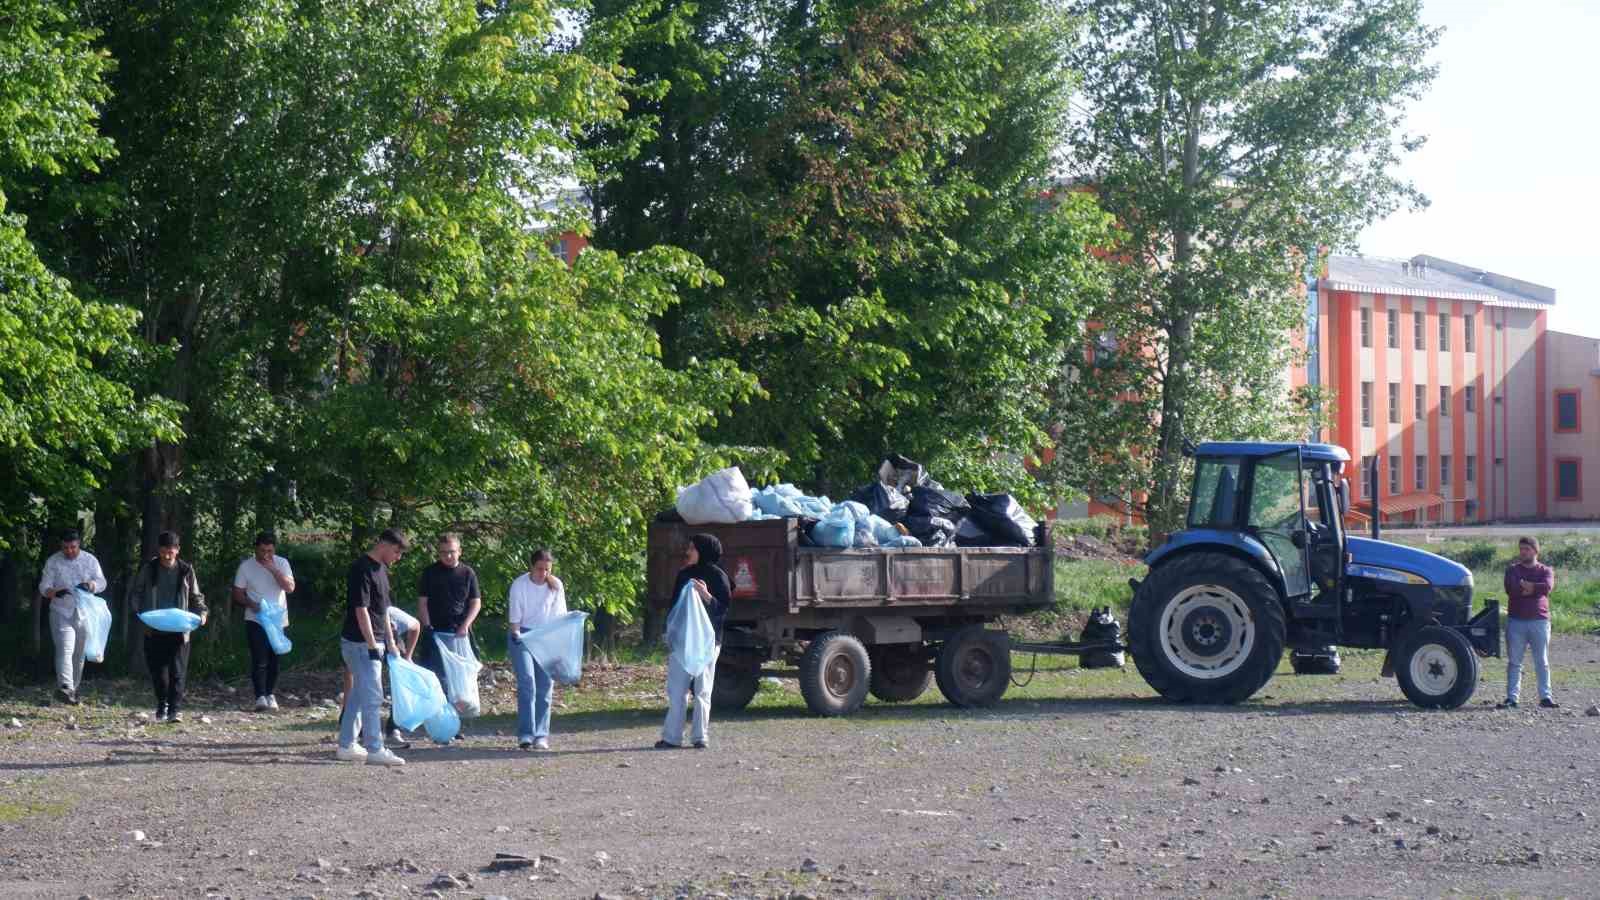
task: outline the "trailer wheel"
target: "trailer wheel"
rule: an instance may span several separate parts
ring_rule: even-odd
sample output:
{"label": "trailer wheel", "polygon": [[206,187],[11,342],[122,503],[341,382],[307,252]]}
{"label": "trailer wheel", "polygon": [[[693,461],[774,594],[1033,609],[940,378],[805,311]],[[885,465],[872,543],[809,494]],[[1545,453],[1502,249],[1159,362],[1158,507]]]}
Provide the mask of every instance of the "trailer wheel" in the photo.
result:
{"label": "trailer wheel", "polygon": [[1161,564],[1140,584],[1129,613],[1129,645],[1141,675],[1162,697],[1179,702],[1236,703],[1248,698],[1268,682],[1282,659],[1286,630],[1284,610],[1276,591],[1261,572],[1243,560],[1226,554],[1198,552]]}
{"label": "trailer wheel", "polygon": [[759,690],[760,664],[752,654],[725,651],[718,659],[714,677],[712,696],[712,709],[720,713],[737,712],[746,708]]}
{"label": "trailer wheel", "polygon": [[932,678],[932,672],[924,650],[920,645],[904,646],[875,647],[872,651],[872,669],[869,690],[874,697],[886,702],[908,702],[916,699],[926,692]]}
{"label": "trailer wheel", "polygon": [[814,713],[825,716],[846,715],[860,708],[865,701],[871,677],[871,663],[866,649],[860,640],[847,632],[829,631],[813,640],[801,658],[799,679],[802,695],[809,709]]}
{"label": "trailer wheel", "polygon": [[1404,695],[1419,707],[1453,709],[1465,703],[1474,693],[1479,677],[1479,662],[1467,637],[1454,629],[1430,625],[1418,629],[1405,643],[1396,667],[1397,678]]}
{"label": "trailer wheel", "polygon": [[997,702],[1008,687],[1011,671],[1009,636],[1003,631],[991,631],[978,624],[962,629],[945,641],[935,662],[935,675],[940,691],[953,704],[964,707],[987,707]]}

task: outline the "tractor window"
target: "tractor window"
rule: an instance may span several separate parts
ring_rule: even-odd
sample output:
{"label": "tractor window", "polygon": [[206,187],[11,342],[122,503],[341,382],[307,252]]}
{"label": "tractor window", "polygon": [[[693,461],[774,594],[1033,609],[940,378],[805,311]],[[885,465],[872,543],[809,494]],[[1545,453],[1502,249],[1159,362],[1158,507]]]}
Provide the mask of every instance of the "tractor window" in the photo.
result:
{"label": "tractor window", "polygon": [[1296,455],[1280,454],[1259,460],[1255,468],[1250,514],[1248,524],[1254,527],[1286,531],[1292,531],[1302,527],[1302,492],[1299,459]]}
{"label": "tractor window", "polygon": [[1192,493],[1188,524],[1193,528],[1235,528],[1238,509],[1238,490],[1243,459],[1237,457],[1201,459],[1197,461],[1194,488]]}

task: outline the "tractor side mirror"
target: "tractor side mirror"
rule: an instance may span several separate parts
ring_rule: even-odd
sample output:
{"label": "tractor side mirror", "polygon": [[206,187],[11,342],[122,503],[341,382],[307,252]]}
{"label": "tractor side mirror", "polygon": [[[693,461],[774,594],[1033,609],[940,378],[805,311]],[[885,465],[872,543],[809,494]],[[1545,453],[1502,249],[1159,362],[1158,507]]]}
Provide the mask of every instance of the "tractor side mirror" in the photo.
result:
{"label": "tractor side mirror", "polygon": [[1337,492],[1338,506],[1342,517],[1348,514],[1350,510],[1349,480],[1346,478],[1341,478],[1337,486]]}
{"label": "tractor side mirror", "polygon": [[1296,529],[1290,533],[1291,542],[1296,549],[1305,550],[1308,544],[1308,536],[1306,531],[1300,529]]}

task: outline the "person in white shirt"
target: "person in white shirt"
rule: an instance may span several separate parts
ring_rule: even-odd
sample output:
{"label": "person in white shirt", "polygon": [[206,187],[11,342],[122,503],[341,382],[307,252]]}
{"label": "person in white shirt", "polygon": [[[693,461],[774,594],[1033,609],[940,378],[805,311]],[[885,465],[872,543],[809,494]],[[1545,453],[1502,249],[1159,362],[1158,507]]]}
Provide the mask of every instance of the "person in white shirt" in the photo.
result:
{"label": "person in white shirt", "polygon": [[94,595],[106,590],[107,582],[98,560],[90,553],[81,549],[81,535],[75,530],[68,530],[61,535],[60,550],[46,560],[37,591],[49,608],[51,631],[55,645],[55,668],[58,685],[56,697],[64,702],[75,706],[79,703],[78,690],[81,684],[87,636],[87,623],[78,608],[74,590],[81,589]]}
{"label": "person in white shirt", "polygon": [[508,654],[513,662],[517,683],[517,722],[518,744],[521,749],[549,750],[550,711],[553,698],[553,680],[519,638],[525,631],[565,615],[567,611],[563,584],[551,572],[554,560],[551,551],[540,548],[531,555],[528,572],[515,579],[510,588],[508,602]]}
{"label": "person in white shirt", "polygon": [[234,604],[245,609],[245,629],[251,660],[251,677],[256,699],[255,710],[259,712],[279,709],[275,694],[279,666],[278,657],[269,644],[265,630],[256,620],[263,602],[275,604],[285,611],[284,624],[287,628],[287,595],[295,590],[294,577],[288,560],[275,554],[275,535],[264,531],[256,535],[253,556],[239,563],[233,583],[232,596]]}

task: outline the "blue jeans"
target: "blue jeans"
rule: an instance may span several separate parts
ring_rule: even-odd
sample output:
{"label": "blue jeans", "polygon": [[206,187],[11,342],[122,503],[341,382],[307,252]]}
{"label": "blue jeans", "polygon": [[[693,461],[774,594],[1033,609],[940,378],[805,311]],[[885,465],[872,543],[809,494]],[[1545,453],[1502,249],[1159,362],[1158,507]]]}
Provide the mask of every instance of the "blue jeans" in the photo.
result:
{"label": "blue jeans", "polygon": [[[382,748],[381,711],[383,698],[382,679],[382,661],[370,660],[366,644],[341,639],[341,651],[345,664],[353,674],[353,683],[340,724],[339,744],[342,748],[355,744],[357,723],[359,721],[361,744],[368,752],[377,752]],[[384,646],[380,643],[380,655]]]}
{"label": "blue jeans", "polygon": [[1520,680],[1524,651],[1531,649],[1536,672],[1540,699],[1553,699],[1548,660],[1548,648],[1550,637],[1550,620],[1507,618],[1505,622],[1507,649],[1507,699],[1514,701],[1518,699],[1520,691]]}
{"label": "blue jeans", "polygon": [[517,730],[519,743],[549,736],[551,711],[553,696],[553,681],[549,674],[538,664],[527,647],[519,640],[508,635],[508,652],[514,667],[517,683]]}

